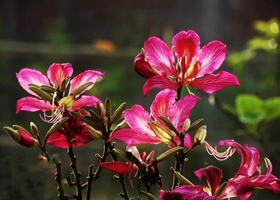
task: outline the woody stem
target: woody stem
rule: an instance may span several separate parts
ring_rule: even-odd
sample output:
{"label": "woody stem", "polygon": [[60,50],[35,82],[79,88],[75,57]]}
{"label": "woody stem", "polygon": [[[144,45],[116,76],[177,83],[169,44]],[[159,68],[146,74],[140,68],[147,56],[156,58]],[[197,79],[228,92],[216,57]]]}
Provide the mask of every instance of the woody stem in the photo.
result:
{"label": "woody stem", "polygon": [[69,146],[68,151],[67,153],[70,159],[70,165],[73,171],[75,179],[76,190],[76,194],[75,199],[78,200],[82,200],[82,187],[80,177],[81,175],[77,168],[77,164],[76,159],[77,159],[74,153],[73,147],[72,145],[72,141],[67,140],[69,141],[68,142]]}

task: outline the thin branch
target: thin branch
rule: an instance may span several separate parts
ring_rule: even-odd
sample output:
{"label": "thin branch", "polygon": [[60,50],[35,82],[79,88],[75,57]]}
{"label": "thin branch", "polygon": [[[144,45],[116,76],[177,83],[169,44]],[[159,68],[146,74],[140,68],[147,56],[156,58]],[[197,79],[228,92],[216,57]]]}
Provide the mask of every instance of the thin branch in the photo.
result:
{"label": "thin branch", "polygon": [[56,183],[57,181],[57,186],[58,198],[61,200],[68,200],[68,195],[65,194],[63,185],[62,181],[61,168],[61,161],[54,161],[56,168],[55,177]]}
{"label": "thin branch", "polygon": [[70,165],[73,171],[75,178],[76,192],[76,196],[74,197],[78,200],[82,200],[82,187],[80,177],[81,175],[77,168],[76,156],[74,154],[72,143],[71,141],[68,141],[69,147],[68,151],[68,155],[70,159]]}
{"label": "thin branch", "polygon": [[86,199],[89,200],[90,200],[91,194],[91,189],[92,183],[94,179],[93,166],[94,165],[90,165],[88,170],[87,183],[87,191],[86,196],[87,194]]}

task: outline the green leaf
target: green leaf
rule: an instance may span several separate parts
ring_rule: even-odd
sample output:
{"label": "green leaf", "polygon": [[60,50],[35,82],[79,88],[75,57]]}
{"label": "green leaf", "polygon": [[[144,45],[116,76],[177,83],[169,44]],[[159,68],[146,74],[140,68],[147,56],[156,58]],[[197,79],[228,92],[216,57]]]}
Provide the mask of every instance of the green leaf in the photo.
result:
{"label": "green leaf", "polygon": [[174,147],[170,149],[169,149],[157,157],[156,160],[158,162],[160,162],[168,158],[173,155],[179,151],[183,149],[183,147],[177,146],[178,147]]}
{"label": "green leaf", "polygon": [[172,167],[171,168],[171,169],[176,177],[182,185],[195,185],[193,183],[177,171]]}
{"label": "green leaf", "polygon": [[271,121],[280,117],[280,97],[273,97],[268,99],[264,102],[264,106],[266,114],[266,119],[264,120],[268,121]]}
{"label": "green leaf", "polygon": [[254,124],[254,125],[262,121],[265,117],[265,115],[264,104],[262,100],[256,96],[252,95],[239,95],[236,99],[236,108],[239,119],[242,123],[247,124]]}

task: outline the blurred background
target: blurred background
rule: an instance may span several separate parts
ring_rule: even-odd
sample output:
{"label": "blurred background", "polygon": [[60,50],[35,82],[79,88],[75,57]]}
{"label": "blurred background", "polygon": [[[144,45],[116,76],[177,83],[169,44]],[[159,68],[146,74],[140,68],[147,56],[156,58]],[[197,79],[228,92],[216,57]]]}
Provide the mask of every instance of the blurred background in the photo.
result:
{"label": "blurred background", "polygon": [[[75,75],[86,69],[94,69],[106,72],[106,78],[89,92],[103,99],[109,96],[115,106],[124,101],[130,106],[136,103],[144,105],[148,108],[154,96],[155,92],[143,98],[142,87],[145,80],[135,73],[132,65],[134,57],[141,49],[145,40],[152,35],[157,35],[170,44],[172,35],[181,30],[193,29],[200,35],[203,45],[213,40],[223,41],[228,47],[228,57],[222,68],[236,74],[241,82],[241,88],[229,88],[217,94],[221,104],[217,106],[213,101],[213,97],[203,97],[190,116],[192,121],[202,117],[208,128],[208,141],[213,144],[224,138],[233,138],[241,142],[256,146],[261,150],[262,157],[269,156],[274,164],[274,174],[280,177],[280,119],[280,73],[279,36],[280,0],[274,0],[172,0],[148,0],[136,1],[132,0],[104,1],[82,0],[50,0],[46,1],[30,0],[0,0],[0,75],[1,101],[0,126],[18,124],[28,127],[29,121],[34,121],[40,125],[38,114],[22,113],[15,115],[15,106],[16,100],[26,95],[17,82],[15,73],[23,67],[29,66],[45,73],[49,65],[55,62],[69,62],[73,64]],[[36,161],[37,151],[23,148],[14,144],[8,136],[1,130],[0,141],[0,200],[15,200],[36,199],[49,200],[56,199],[56,186],[53,180],[52,166],[47,166]],[[240,163],[237,156],[222,163],[216,161],[201,149],[197,149],[190,159],[185,174],[197,184],[192,171],[208,164],[214,164],[225,169],[225,179],[233,176]],[[94,183],[94,199],[118,199],[119,186],[112,178],[112,174],[104,172],[105,176]],[[94,142],[78,151],[81,171],[86,175],[87,166],[94,158],[94,154],[100,150],[98,143]],[[277,195],[264,191],[257,191],[251,199],[280,199]],[[161,165],[163,174],[170,176],[169,168]],[[63,150],[51,149],[54,153],[65,154]],[[42,133],[47,129],[41,124]],[[238,119],[241,125],[231,118]],[[68,169],[66,163],[62,166]],[[202,159],[195,159],[198,155]]]}

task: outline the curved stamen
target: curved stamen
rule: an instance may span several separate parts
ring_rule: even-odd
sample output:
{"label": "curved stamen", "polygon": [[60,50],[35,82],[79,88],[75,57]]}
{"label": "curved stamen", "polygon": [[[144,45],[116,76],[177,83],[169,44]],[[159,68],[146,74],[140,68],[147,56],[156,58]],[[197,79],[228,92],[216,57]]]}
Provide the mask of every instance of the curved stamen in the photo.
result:
{"label": "curved stamen", "polygon": [[208,154],[212,156],[219,161],[223,161],[228,159],[230,157],[235,153],[235,149],[234,149],[230,147],[228,147],[225,151],[221,152],[220,153],[217,149],[217,147],[213,147],[205,141],[203,144]]}
{"label": "curved stamen", "polygon": [[51,114],[47,114],[46,112],[43,112],[43,115],[39,115],[41,119],[45,122],[52,124],[56,123],[57,122],[62,118],[63,118],[64,108],[65,107],[56,107],[55,102],[55,100],[57,96],[57,92],[54,92],[54,94],[52,100],[52,107]]}

